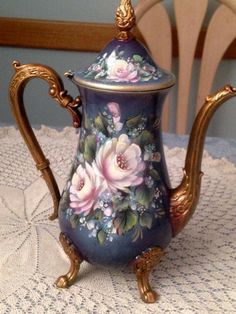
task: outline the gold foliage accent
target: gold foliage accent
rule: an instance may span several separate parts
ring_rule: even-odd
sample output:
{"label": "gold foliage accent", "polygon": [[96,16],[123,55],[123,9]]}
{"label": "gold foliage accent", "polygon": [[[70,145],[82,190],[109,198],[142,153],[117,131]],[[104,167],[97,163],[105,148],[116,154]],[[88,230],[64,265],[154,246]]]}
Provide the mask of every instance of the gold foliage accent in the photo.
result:
{"label": "gold foliage accent", "polygon": [[171,190],[170,214],[171,214],[172,227],[174,235],[180,232],[187,223],[191,217],[197,205],[199,198],[200,191],[201,181],[203,174],[201,171],[194,181],[189,175],[188,176],[185,169],[184,174],[182,182],[178,188]]}
{"label": "gold foliage accent", "polygon": [[118,8],[116,14],[116,25],[119,31],[116,37],[117,39],[122,40],[126,40],[132,37],[130,30],[135,26],[136,20],[134,10],[131,3],[131,0],[121,0],[120,6]]}
{"label": "gold foliage accent", "polygon": [[223,98],[229,94],[233,92],[236,92],[236,88],[231,87],[230,85],[226,85],[226,86],[217,92],[217,93],[207,96],[206,99],[207,102],[215,102]]}
{"label": "gold foliage accent", "polygon": [[67,288],[71,285],[73,284],[77,277],[80,268],[80,264],[83,262],[83,258],[79,255],[76,249],[69,239],[64,233],[61,233],[59,238],[62,246],[65,252],[69,258],[71,263],[71,266],[69,272],[65,275],[59,277],[55,283],[58,288]]}
{"label": "gold foliage accent", "polygon": [[149,277],[150,273],[157,264],[159,263],[160,259],[164,254],[163,250],[161,248],[155,247],[157,248],[151,248],[142,253],[140,256],[136,257],[136,258],[133,264],[134,271],[137,277],[138,286],[141,298],[145,303],[153,303],[157,300],[157,296],[156,292],[151,289],[149,282]]}

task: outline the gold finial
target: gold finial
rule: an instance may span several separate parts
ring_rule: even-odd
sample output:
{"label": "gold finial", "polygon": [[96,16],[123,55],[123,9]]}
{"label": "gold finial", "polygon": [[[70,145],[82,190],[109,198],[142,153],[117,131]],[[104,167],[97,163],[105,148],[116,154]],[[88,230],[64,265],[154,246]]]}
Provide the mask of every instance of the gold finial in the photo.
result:
{"label": "gold finial", "polygon": [[116,14],[116,25],[119,31],[116,37],[117,39],[122,40],[126,40],[132,37],[130,31],[135,25],[136,20],[134,10],[131,3],[131,0],[121,0],[120,6],[118,8]]}

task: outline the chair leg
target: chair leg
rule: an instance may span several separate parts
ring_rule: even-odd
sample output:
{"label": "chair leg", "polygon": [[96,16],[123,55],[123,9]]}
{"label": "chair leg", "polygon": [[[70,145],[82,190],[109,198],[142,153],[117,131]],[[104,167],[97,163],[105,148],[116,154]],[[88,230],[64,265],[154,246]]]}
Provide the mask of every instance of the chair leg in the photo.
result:
{"label": "chair leg", "polygon": [[61,276],[57,279],[55,283],[57,287],[62,288],[67,288],[75,282],[80,266],[83,260],[79,254],[74,246],[66,236],[65,234],[61,233],[59,238],[63,248],[68,257],[69,257],[71,264],[70,268],[67,274]]}
{"label": "chair leg", "polygon": [[162,249],[160,248],[150,248],[139,256],[138,255],[133,263],[134,271],[135,275],[136,274],[138,285],[139,290],[141,298],[145,303],[153,303],[157,300],[158,296],[156,292],[151,289],[149,282],[149,277],[150,273],[155,266],[157,265],[160,260],[161,257],[164,253]]}

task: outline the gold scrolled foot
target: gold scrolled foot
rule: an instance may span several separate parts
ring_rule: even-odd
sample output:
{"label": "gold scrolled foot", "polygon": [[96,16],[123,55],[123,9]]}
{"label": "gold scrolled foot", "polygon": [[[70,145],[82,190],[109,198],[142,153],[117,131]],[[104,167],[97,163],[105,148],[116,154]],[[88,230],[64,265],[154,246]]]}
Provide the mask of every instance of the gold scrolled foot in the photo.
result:
{"label": "gold scrolled foot", "polygon": [[65,275],[61,276],[56,280],[55,285],[59,288],[67,288],[73,284],[77,277],[80,268],[80,264],[81,264],[83,260],[79,254],[74,246],[66,236],[65,234],[61,233],[59,238],[63,248],[65,252],[69,258],[71,263],[71,266],[69,272]]}
{"label": "gold scrolled foot", "polygon": [[134,271],[136,275],[138,284],[138,286],[141,298],[145,303],[155,303],[158,297],[157,293],[150,287],[149,281],[149,277],[150,273],[152,270],[158,263],[161,257],[164,253],[162,249],[160,248],[151,248],[146,251],[142,253],[142,255],[136,257],[135,261],[133,263]]}

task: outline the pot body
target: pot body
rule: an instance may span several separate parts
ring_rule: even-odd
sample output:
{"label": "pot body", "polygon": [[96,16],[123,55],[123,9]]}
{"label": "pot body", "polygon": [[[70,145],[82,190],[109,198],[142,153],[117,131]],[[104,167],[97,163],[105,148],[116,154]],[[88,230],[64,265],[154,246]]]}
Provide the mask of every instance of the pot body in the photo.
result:
{"label": "pot body", "polygon": [[169,89],[143,93],[129,93],[102,91],[79,87],[82,103],[83,118],[78,147],[69,178],[61,198],[59,209],[59,219],[61,231],[67,235],[84,259],[91,263],[106,265],[121,265],[128,264],[144,251],[149,248],[158,246],[164,249],[169,243],[172,236],[169,211],[169,181],[163,149],[161,129],[161,115],[163,103]]}

